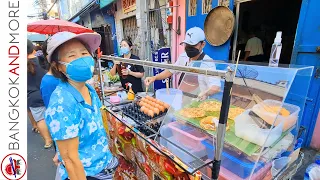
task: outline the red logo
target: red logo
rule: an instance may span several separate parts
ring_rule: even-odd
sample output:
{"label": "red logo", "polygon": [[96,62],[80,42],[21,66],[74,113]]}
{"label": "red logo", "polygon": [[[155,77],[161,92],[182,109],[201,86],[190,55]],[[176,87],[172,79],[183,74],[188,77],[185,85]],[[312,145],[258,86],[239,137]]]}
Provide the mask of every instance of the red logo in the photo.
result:
{"label": "red logo", "polygon": [[27,164],[25,160],[21,155],[14,153],[10,154],[9,154],[5,157],[4,158],[1,163],[1,171],[4,177],[8,179],[9,180],[18,180],[22,178],[26,173],[27,168]]}

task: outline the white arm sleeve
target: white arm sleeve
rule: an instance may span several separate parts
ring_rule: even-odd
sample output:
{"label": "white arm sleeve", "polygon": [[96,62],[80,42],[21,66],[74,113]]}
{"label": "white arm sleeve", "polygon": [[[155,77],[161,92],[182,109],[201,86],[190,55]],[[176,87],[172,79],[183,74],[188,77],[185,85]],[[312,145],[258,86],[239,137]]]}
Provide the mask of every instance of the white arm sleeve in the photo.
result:
{"label": "white arm sleeve", "polygon": [[[182,66],[185,66],[189,59],[186,55],[186,53],[182,53],[178,58],[176,62],[175,61],[174,65]],[[173,74],[180,73],[174,70],[168,70]]]}
{"label": "white arm sleeve", "polygon": [[[221,87],[221,81],[220,77],[207,76],[203,75],[199,75],[199,79],[198,77],[199,82],[200,90],[203,91],[207,90],[213,86]],[[200,67],[205,68],[216,69],[214,62],[202,62]],[[209,58],[208,56],[207,60]]]}

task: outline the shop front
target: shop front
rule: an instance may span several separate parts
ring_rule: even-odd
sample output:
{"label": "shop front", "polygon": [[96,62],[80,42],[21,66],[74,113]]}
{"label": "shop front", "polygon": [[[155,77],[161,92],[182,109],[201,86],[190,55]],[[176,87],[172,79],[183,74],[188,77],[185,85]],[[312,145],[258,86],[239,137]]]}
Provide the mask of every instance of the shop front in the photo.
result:
{"label": "shop front", "polygon": [[[113,4],[110,5],[101,9],[96,9],[90,12],[90,16],[92,24],[92,28],[95,32],[99,33],[102,37],[102,41],[100,47],[104,54],[108,54],[109,55],[113,54],[117,55],[117,41],[115,38],[116,30],[115,25],[114,12],[114,8]],[[107,65],[102,65],[105,66]]]}

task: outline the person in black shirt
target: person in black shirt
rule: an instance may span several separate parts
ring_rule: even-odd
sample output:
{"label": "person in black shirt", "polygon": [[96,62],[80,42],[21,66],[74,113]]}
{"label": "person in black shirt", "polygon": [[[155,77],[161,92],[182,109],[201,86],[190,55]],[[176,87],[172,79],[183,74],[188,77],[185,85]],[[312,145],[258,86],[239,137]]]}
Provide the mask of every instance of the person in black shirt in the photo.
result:
{"label": "person in black shirt", "polygon": [[[127,88],[126,87],[127,82],[132,84],[132,89],[135,93],[139,92],[143,92],[142,84],[142,80],[141,79],[144,75],[144,69],[142,66],[129,64],[120,63],[119,65],[114,65],[110,72],[111,75],[115,75],[117,73],[119,74],[121,82],[123,88]],[[121,49],[120,49],[122,56],[120,57],[130,59],[135,59],[139,60],[139,57],[131,53],[132,48],[133,44],[130,40],[122,40],[121,43]]]}
{"label": "person in black shirt", "polygon": [[28,40],[27,43],[27,60],[28,58],[27,67],[27,103],[28,109],[31,113],[33,117],[33,119],[37,122],[37,126],[45,142],[44,148],[50,148],[52,145],[52,140],[48,129],[46,124],[44,120],[44,114],[46,109],[43,102],[40,90],[40,85],[42,78],[46,73],[46,71],[40,66],[38,58],[35,56],[36,52],[34,48],[34,46],[30,40]]}

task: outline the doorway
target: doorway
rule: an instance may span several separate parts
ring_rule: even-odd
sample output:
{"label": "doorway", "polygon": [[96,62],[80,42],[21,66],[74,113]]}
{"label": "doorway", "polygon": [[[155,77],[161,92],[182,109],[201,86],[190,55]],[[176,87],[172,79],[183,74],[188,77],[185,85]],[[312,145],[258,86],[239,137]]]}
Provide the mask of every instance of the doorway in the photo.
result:
{"label": "doorway", "polygon": [[[271,48],[277,31],[282,31],[282,50],[280,60],[280,64],[290,64],[291,57],[294,44],[294,41],[299,17],[302,0],[297,0],[289,2],[285,0],[254,0],[250,1],[240,2],[239,14],[238,33],[236,51],[237,52],[241,50],[240,60],[243,60],[245,56],[245,50],[246,44],[249,38],[250,31],[254,31],[256,36],[262,41],[263,54],[263,59],[266,64],[269,59]],[[232,52],[230,52],[230,57],[232,57]],[[236,15],[236,8],[234,12]]]}
{"label": "doorway", "polygon": [[[94,31],[100,34],[102,38],[100,48],[104,55],[113,55],[114,53],[114,48],[112,38],[112,30],[110,25],[108,24],[107,24],[97,28],[93,28]],[[108,62],[103,62],[100,64],[104,67],[108,67]]]}

